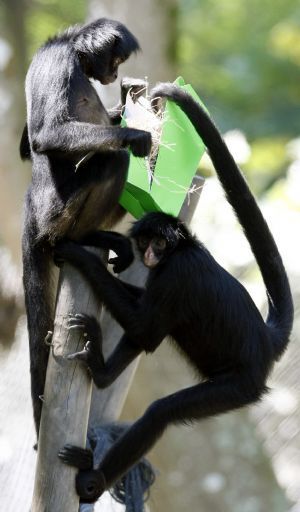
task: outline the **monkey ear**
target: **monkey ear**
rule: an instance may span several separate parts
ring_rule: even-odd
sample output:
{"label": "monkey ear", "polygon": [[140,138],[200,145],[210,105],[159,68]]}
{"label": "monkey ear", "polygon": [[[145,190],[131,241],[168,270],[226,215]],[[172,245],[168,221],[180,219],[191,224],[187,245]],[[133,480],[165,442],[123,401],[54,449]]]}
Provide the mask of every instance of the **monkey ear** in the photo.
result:
{"label": "monkey ear", "polygon": [[90,57],[90,53],[81,51],[77,51],[77,53],[82,71],[88,76],[90,76],[92,68],[92,65]]}
{"label": "monkey ear", "polygon": [[121,61],[126,61],[130,55],[130,54],[127,50],[126,46],[123,41],[121,36],[117,34],[115,34],[113,43],[111,46],[111,52],[112,56],[121,58],[123,60]]}

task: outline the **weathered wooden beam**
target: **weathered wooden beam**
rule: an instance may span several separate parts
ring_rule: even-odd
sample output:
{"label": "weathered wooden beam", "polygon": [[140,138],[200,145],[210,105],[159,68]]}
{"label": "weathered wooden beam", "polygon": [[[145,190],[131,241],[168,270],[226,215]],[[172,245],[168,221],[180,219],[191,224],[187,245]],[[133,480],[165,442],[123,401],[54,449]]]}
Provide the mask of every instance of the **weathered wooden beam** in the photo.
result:
{"label": "weathered wooden beam", "polygon": [[77,512],[79,500],[74,487],[76,469],[62,464],[56,455],[65,443],[72,443],[79,446],[85,447],[92,388],[91,379],[79,363],[67,360],[66,355],[77,351],[83,347],[84,343],[83,335],[79,331],[68,330],[68,322],[69,314],[81,312],[100,317],[101,305],[76,269],[65,263],[60,273],[54,327],[45,387],[43,408],[41,421],[34,493],[31,512]]}

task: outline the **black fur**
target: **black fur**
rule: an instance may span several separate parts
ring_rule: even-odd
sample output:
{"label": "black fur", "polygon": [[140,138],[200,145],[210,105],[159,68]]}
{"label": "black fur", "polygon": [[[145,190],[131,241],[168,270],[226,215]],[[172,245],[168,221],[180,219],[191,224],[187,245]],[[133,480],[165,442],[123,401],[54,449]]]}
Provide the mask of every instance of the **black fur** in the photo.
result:
{"label": "black fur", "polygon": [[[162,256],[157,266],[150,271],[145,291],[133,291],[109,274],[99,259],[74,243],[62,242],[57,250],[59,255],[79,269],[125,331],[118,347],[105,364],[101,358],[101,334],[95,320],[82,316],[72,320],[72,327],[86,329],[89,342],[84,351],[71,357],[83,360],[90,370],[97,386],[104,387],[112,382],[140,351],[153,352],[166,336],[170,335],[181,352],[198,372],[202,382],[154,402],[145,412],[110,449],[96,470],[80,471],[76,481],[77,491],[83,499],[95,499],[143,455],[149,450],[170,424],[202,419],[242,407],[259,400],[266,391],[266,381],[274,362],[282,353],[287,345],[293,322],[293,305],[287,276],[275,242],[249,189],[212,120],[188,94],[169,84],[162,84],[154,90],[153,96],[168,97],[180,105],[195,127],[207,146],[221,182],[250,243],[265,282],[269,303],[269,314],[265,322],[246,289],[231,275],[217,263],[207,249],[189,231],[180,220],[164,213],[149,213],[134,225],[131,235],[135,240],[165,238],[167,257]],[[76,448],[67,446],[60,453],[62,460],[83,469],[81,458],[76,456]],[[88,480],[93,483],[92,495],[88,491]]]}
{"label": "black fur", "polygon": [[[36,428],[38,433],[42,402],[39,397],[43,394],[48,352],[44,339],[53,324],[53,299],[50,295],[51,248],[56,241],[65,236],[77,240],[94,229],[111,227],[124,212],[118,205],[118,200],[126,180],[129,160],[128,147],[136,156],[145,156],[150,151],[151,137],[148,132],[115,126],[116,116],[110,118],[89,80],[90,77],[100,80],[104,85],[117,79],[118,65],[140,48],[138,42],[125,26],[117,22],[103,18],[84,26],[75,26],[45,43],[34,56],[26,78],[27,124],[24,129],[20,146],[21,157],[32,159],[32,180],[25,199],[25,221],[23,239],[24,288],[29,331],[33,405]],[[87,156],[77,169],[77,163]]]}

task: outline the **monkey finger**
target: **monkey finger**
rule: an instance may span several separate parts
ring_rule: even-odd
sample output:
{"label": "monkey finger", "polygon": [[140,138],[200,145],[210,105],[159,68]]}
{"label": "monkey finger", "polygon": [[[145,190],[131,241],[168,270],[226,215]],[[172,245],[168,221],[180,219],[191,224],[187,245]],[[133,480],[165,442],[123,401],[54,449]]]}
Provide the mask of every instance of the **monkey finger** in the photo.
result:
{"label": "monkey finger", "polygon": [[80,329],[78,330],[82,329],[85,330],[86,326],[83,324],[81,324],[77,322],[72,324],[70,323],[68,326],[68,330],[73,330]]}
{"label": "monkey finger", "polygon": [[153,97],[151,100],[151,108],[153,111],[153,112],[157,114],[161,109],[162,107],[162,98],[158,96],[157,97]]}
{"label": "monkey finger", "polygon": [[119,257],[113,257],[108,259],[108,263],[114,265],[119,261]]}
{"label": "monkey finger", "polygon": [[83,313],[79,313],[75,314],[70,314],[68,320],[68,329],[75,329],[84,330],[84,335],[85,337],[89,336],[93,338],[100,338],[101,336],[100,331],[100,327],[97,321],[93,316],[89,316]]}
{"label": "monkey finger", "polygon": [[78,322],[78,321],[83,324],[94,323],[94,318],[90,316],[83,313],[77,313],[73,314],[70,314],[68,315],[69,319],[69,321],[73,321],[73,320]]}
{"label": "monkey finger", "polygon": [[90,322],[90,318],[85,315],[81,314],[76,314],[74,315],[70,314],[68,318],[68,327],[69,329],[75,327],[73,328],[84,329],[86,328],[86,324]]}
{"label": "monkey finger", "polygon": [[70,360],[77,360],[87,362],[89,357],[89,352],[85,347],[83,350],[78,352],[67,355],[67,359]]}
{"label": "monkey finger", "polygon": [[132,88],[145,88],[147,85],[147,81],[143,79],[137,78],[128,77],[124,77],[121,81],[121,87],[128,90]]}
{"label": "monkey finger", "polygon": [[85,330],[86,328],[85,324],[77,322],[79,321],[77,320],[72,321],[74,322],[70,321],[68,323],[68,330],[72,330],[81,329]]}
{"label": "monkey finger", "polygon": [[110,258],[108,261],[109,264],[113,265],[113,272],[115,273],[119,273],[127,267],[126,265],[122,265],[119,261],[119,258],[117,257],[113,257],[115,258]]}
{"label": "monkey finger", "polygon": [[89,316],[83,313],[72,313],[68,314],[68,317],[71,318],[75,318],[84,320],[91,317],[89,317]]}

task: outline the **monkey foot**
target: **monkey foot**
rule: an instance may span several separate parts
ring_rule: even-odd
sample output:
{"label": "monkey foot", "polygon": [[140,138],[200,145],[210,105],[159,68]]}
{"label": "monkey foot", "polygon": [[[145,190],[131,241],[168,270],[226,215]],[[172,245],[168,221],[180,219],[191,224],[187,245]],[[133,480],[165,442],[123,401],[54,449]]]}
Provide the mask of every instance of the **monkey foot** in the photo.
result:
{"label": "monkey foot", "polygon": [[94,502],[99,498],[106,488],[106,484],[104,476],[101,471],[92,469],[93,467],[93,455],[92,451],[71,445],[66,444],[59,452],[58,456],[63,463],[74,466],[80,470],[76,476],[76,490],[82,501],[91,503]]}
{"label": "monkey foot", "polygon": [[104,367],[104,361],[102,351],[102,338],[100,326],[96,319],[85,314],[80,313],[72,315],[69,315],[68,326],[68,330],[79,330],[83,331],[83,334],[87,341],[82,351],[67,355],[68,360],[79,360],[84,362],[90,370],[94,370],[96,371]]}
{"label": "monkey foot", "polygon": [[93,454],[91,450],[85,449],[73,445],[67,444],[59,451],[58,456],[62,462],[69,465],[74,466],[82,470],[89,470],[93,468]]}

